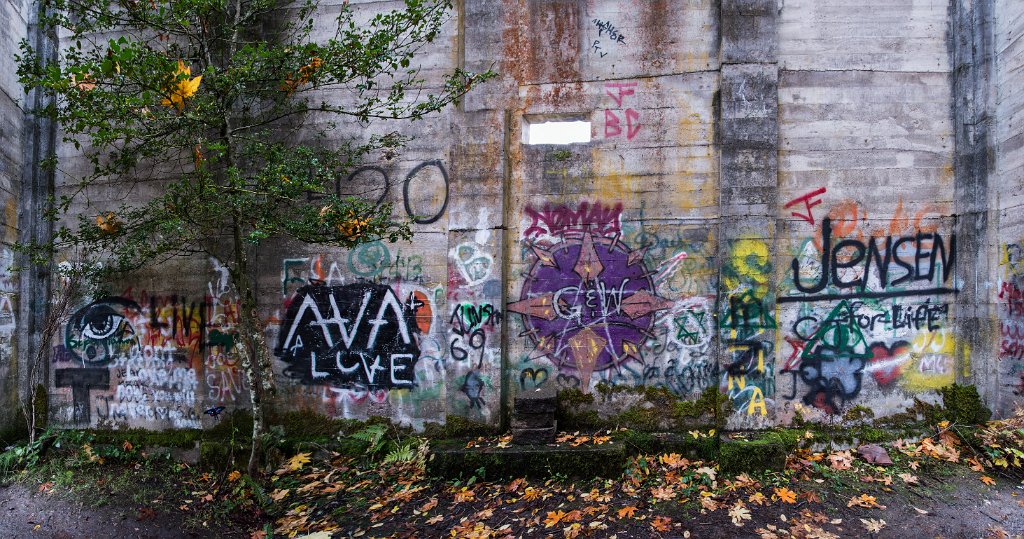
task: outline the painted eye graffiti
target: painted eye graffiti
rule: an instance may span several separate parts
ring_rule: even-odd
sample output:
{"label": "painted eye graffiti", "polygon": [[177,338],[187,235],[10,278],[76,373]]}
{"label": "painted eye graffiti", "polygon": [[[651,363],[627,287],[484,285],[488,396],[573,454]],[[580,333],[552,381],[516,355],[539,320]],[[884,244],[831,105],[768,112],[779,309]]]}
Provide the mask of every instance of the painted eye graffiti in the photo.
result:
{"label": "painted eye graffiti", "polygon": [[110,364],[119,357],[126,355],[139,346],[138,338],[132,325],[129,320],[129,314],[141,314],[141,308],[134,302],[120,298],[103,298],[92,303],[76,312],[68,323],[65,335],[65,348],[77,359],[87,366],[102,366]]}
{"label": "painted eye graffiti", "polygon": [[82,337],[89,339],[103,340],[112,336],[121,327],[122,323],[126,323],[125,317],[115,312],[107,306],[99,306],[96,312],[90,313],[90,316],[85,321],[86,325],[82,331]]}

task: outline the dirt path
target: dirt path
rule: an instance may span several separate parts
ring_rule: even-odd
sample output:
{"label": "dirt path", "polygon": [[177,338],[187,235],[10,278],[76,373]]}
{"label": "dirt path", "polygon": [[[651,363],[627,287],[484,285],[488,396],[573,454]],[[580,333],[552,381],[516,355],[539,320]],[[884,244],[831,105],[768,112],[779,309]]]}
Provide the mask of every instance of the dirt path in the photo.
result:
{"label": "dirt path", "polygon": [[[827,512],[844,521],[832,529],[842,537],[869,537],[858,518],[883,518],[888,525],[875,537],[904,539],[923,538],[985,538],[1024,537],[1024,489],[1003,480],[994,487],[984,486],[976,478],[956,475],[939,478],[922,474],[922,484],[913,490],[885,495],[886,510],[857,510],[835,505],[839,501],[834,498],[824,505]],[[215,529],[194,534],[182,530],[180,515],[162,513],[148,514],[137,507],[111,505],[97,508],[57,495],[41,493],[20,484],[0,486],[0,538],[29,538],[82,539],[103,538],[162,539],[195,537],[212,538],[225,536]],[[753,530],[765,524],[779,524],[778,516],[759,512],[742,530],[717,522],[712,526],[701,526],[701,517],[693,518],[688,527],[695,537],[757,537]],[[343,530],[340,536],[346,536],[354,530]],[[447,536],[448,530],[437,530]],[[632,536],[628,532],[618,537]]]}
{"label": "dirt path", "polygon": [[83,539],[106,538],[163,539],[193,537],[217,537],[216,532],[201,534],[190,534],[180,529],[180,519],[172,515],[139,513],[138,508],[109,506],[97,508],[84,506],[81,502],[33,491],[20,484],[0,485],[0,538],[26,538]]}

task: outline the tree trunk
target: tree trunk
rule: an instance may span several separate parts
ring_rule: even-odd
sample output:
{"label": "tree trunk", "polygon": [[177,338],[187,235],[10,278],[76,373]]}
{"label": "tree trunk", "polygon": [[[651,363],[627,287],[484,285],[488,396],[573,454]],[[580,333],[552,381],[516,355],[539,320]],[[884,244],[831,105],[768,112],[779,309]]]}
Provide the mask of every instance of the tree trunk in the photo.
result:
{"label": "tree trunk", "polygon": [[248,381],[253,424],[252,435],[252,445],[247,470],[250,475],[257,475],[264,450],[264,443],[267,431],[266,418],[264,406],[266,397],[273,389],[270,366],[266,356],[265,340],[260,325],[260,320],[254,288],[249,269],[248,256],[241,232],[236,220],[233,229],[234,264],[230,266],[230,275],[239,297],[240,305],[240,316],[239,341],[236,347],[240,355],[241,363]]}

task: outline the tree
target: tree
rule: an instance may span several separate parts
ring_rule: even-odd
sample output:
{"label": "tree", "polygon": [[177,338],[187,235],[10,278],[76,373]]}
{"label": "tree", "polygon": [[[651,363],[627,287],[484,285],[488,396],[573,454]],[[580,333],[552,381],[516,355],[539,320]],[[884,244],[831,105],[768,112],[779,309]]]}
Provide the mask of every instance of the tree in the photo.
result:
{"label": "tree", "polygon": [[[89,260],[103,261],[98,280],[171,257],[204,253],[224,264],[239,298],[241,315],[236,349],[249,382],[254,426],[249,472],[256,472],[266,431],[263,402],[273,389],[270,361],[260,326],[252,278],[254,250],[266,239],[285,235],[305,242],[350,247],[366,241],[409,239],[409,223],[391,218],[391,207],[331,193],[336,179],[372,151],[397,149],[408,139],[397,132],[365,138],[362,133],[328,136],[340,128],[335,121],[345,117],[361,126],[377,120],[419,119],[456,101],[474,85],[494,75],[454,70],[430,93],[413,60],[423,47],[437,38],[451,8],[451,0],[405,0],[404,9],[376,15],[360,24],[345,1],[328,37],[322,40],[317,0],[43,0],[41,22],[61,37],[59,57],[53,60],[23,41],[18,70],[23,85],[52,93],[55,103],[38,112],[54,119],[62,130],[63,141],[82,151],[90,166],[59,196],[53,198],[48,217],[58,223],[52,241],[24,246],[41,261],[74,246]],[[142,185],[159,185],[155,195],[140,200]],[[112,201],[110,185],[124,196]],[[79,215],[77,221],[66,219],[72,210]]]}

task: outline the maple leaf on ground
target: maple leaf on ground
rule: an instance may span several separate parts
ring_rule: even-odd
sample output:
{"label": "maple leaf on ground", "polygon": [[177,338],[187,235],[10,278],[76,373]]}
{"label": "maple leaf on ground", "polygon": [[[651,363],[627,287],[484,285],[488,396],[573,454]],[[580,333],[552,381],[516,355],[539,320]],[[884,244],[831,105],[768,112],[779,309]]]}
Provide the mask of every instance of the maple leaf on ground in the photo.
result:
{"label": "maple leaf on ground", "polygon": [[523,478],[517,478],[509,484],[506,488],[507,492],[516,492],[526,484],[526,480]]}
{"label": "maple leaf on ground", "polygon": [[917,461],[911,461],[908,465],[912,470],[917,471],[920,465],[921,464]]}
{"label": "maple leaf on ground", "polygon": [[767,503],[767,499],[762,492],[756,492],[748,497],[748,502],[758,505],[763,505]]}
{"label": "maple leaf on ground", "polygon": [[236,481],[241,478],[241,474],[239,471],[235,470],[227,475],[227,479],[232,482]]}
{"label": "maple leaf on ground", "polygon": [[785,487],[775,488],[774,491],[773,498],[776,498],[786,503],[791,504],[796,503],[796,493],[793,491]]}
{"label": "maple leaf on ground", "polygon": [[681,457],[681,455],[677,453],[673,453],[669,454],[664,454],[659,457],[659,461],[663,464],[673,469],[687,466],[690,462],[686,459]]}
{"label": "maple leaf on ground", "polygon": [[980,478],[981,481],[986,484],[991,486],[996,484],[996,481],[992,478],[986,475],[982,475]]}
{"label": "maple leaf on ground", "polygon": [[475,500],[475,493],[473,490],[469,490],[468,487],[463,487],[463,489],[455,493],[454,497],[454,501],[456,504],[459,503],[471,501]]}
{"label": "maple leaf on ground", "polygon": [[720,508],[721,504],[716,500],[709,496],[703,496],[704,492],[700,498],[700,502],[703,508],[710,511],[714,511]]}
{"label": "maple leaf on ground", "polygon": [[553,511],[547,512],[547,515],[544,521],[545,528],[549,528],[554,526],[560,523],[568,514],[568,513],[559,510],[557,511]]}
{"label": "maple leaf on ground", "polygon": [[638,508],[634,506],[627,506],[622,508],[617,511],[617,515],[619,519],[626,518],[634,518],[634,515]]}
{"label": "maple leaf on ground", "polygon": [[919,484],[917,476],[907,473],[902,473],[897,475],[906,483],[909,484]]}
{"label": "maple leaf on ground", "polygon": [[730,508],[728,514],[735,526],[742,527],[746,520],[750,520],[752,517],[750,511],[745,506],[742,501],[737,501],[735,505]]}
{"label": "maple leaf on ground", "polygon": [[886,521],[879,519],[859,519],[862,524],[867,531],[871,533],[879,533],[886,525]]}
{"label": "maple leaf on ground", "polygon": [[669,517],[659,516],[652,519],[650,523],[651,528],[659,532],[666,532],[671,529],[672,521]]}
{"label": "maple leaf on ground", "polygon": [[287,497],[290,492],[290,489],[279,489],[272,492],[269,496],[275,501],[280,501]]}
{"label": "maple leaf on ground", "polygon": [[574,523],[569,526],[563,529],[563,534],[566,539],[574,539],[578,537],[583,530],[582,525],[578,523]]}
{"label": "maple leaf on ground", "polygon": [[433,525],[438,523],[444,520],[444,516],[440,515],[435,515],[437,516],[432,517],[425,522],[429,525]]}
{"label": "maple leaf on ground", "polygon": [[974,458],[967,459],[967,461],[970,466],[970,469],[977,472],[981,472],[984,471],[984,467],[982,465],[978,460]]}
{"label": "maple leaf on ground", "polygon": [[674,499],[676,495],[675,491],[670,487],[658,487],[651,490],[652,495],[657,499],[662,501],[666,501]]}
{"label": "maple leaf on ground", "polygon": [[540,492],[536,488],[532,487],[527,487],[524,492],[522,499],[526,501],[531,501],[535,500],[540,497]]}
{"label": "maple leaf on ground", "polygon": [[437,506],[438,502],[436,496],[422,505],[418,510],[421,512],[426,512],[432,509]]}
{"label": "maple leaf on ground", "polygon": [[310,462],[310,453],[305,452],[303,453],[299,453],[292,457],[286,464],[287,468],[292,471],[297,471],[301,469],[306,464]]}
{"label": "maple leaf on ground", "polygon": [[699,468],[694,472],[698,475],[704,475],[708,477],[711,481],[715,481],[717,473],[714,469],[705,466]]}
{"label": "maple leaf on ground", "polygon": [[831,467],[836,470],[846,470],[851,468],[852,464],[852,456],[849,450],[834,453],[829,455],[828,458]]}
{"label": "maple leaf on ground", "polygon": [[876,497],[865,494],[862,494],[851,498],[847,505],[847,507],[859,506],[865,508],[875,508],[884,509],[886,507],[877,503]]}

